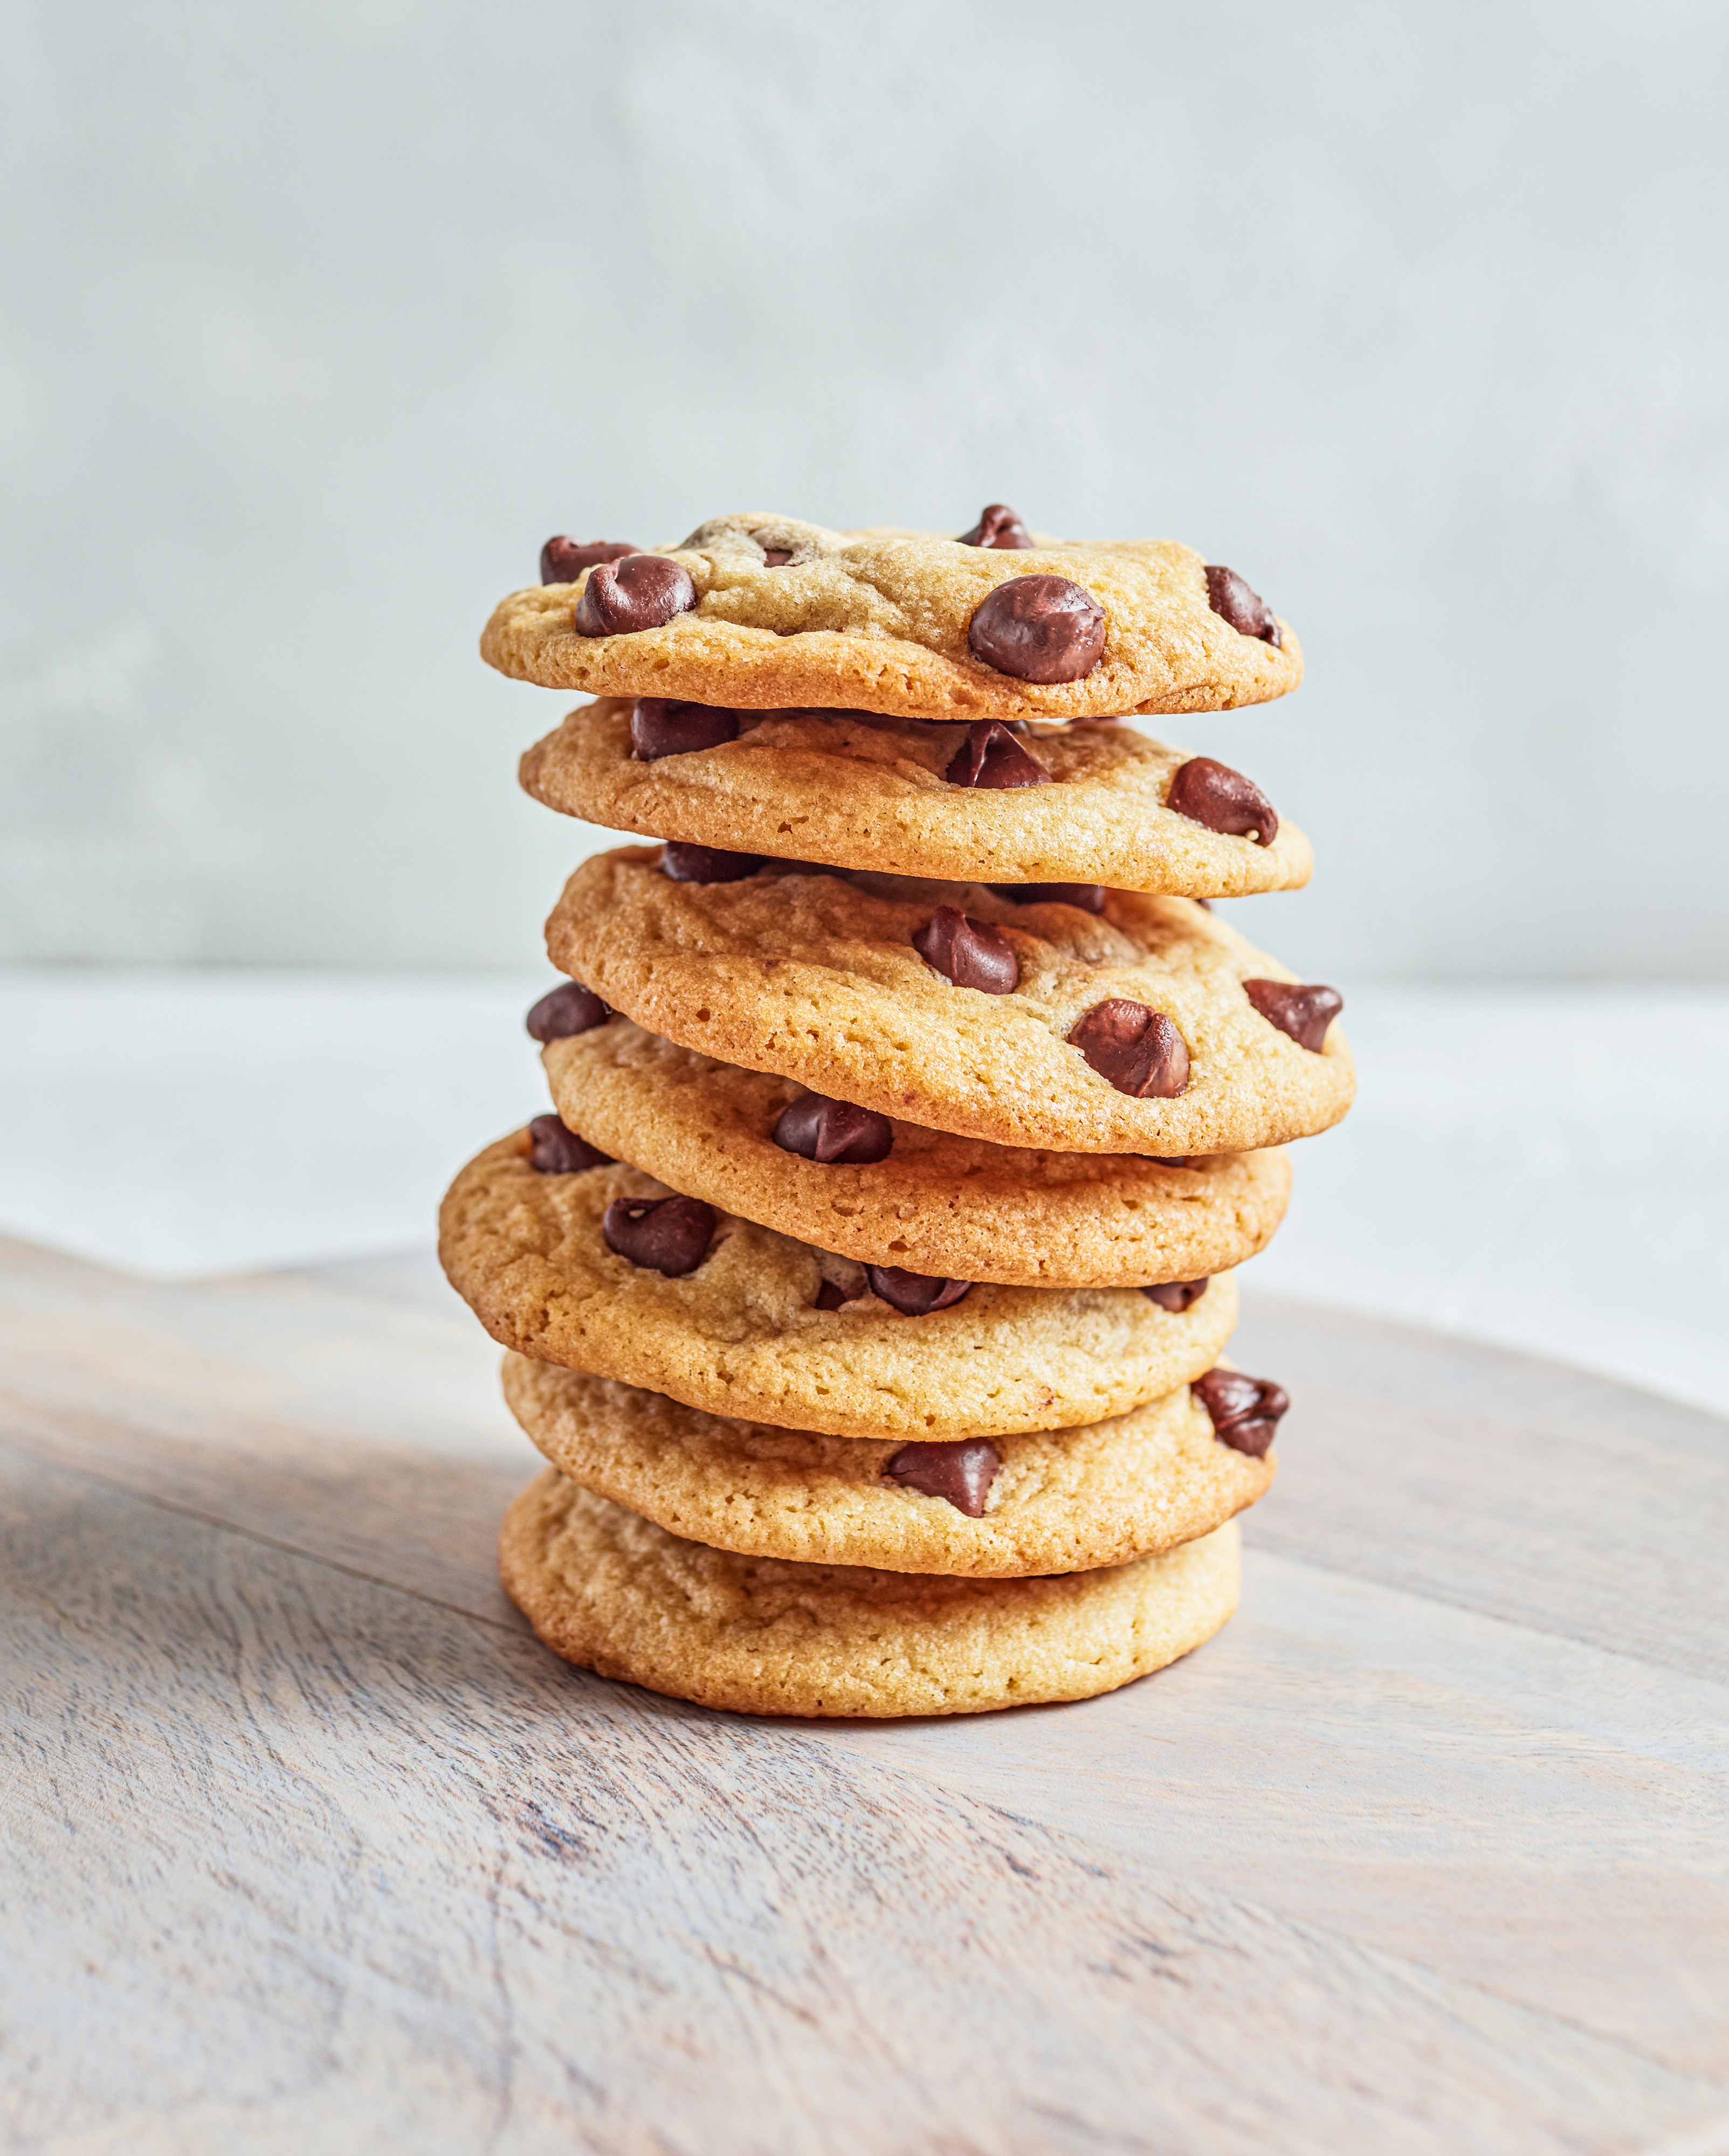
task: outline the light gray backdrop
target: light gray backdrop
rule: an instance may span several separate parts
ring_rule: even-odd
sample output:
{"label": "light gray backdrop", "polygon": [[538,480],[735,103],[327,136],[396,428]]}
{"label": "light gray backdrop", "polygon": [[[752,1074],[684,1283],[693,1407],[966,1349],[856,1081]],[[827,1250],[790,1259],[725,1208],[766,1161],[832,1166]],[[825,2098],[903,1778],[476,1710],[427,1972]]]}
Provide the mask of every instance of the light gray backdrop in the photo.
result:
{"label": "light gray backdrop", "polygon": [[1300,629],[1310,678],[1294,701],[1172,729],[1257,776],[1317,839],[1322,867],[1310,893],[1254,903],[1253,928],[1308,974],[1721,976],[1726,966],[1723,583],[1729,562],[1722,96],[1729,15],[1711,4],[1156,5],[1140,0],[557,0],[13,1],[4,9],[3,721],[0,956],[40,959],[506,965],[531,957],[545,904],[584,834],[514,797],[513,757],[562,706],[486,675],[473,642],[492,599],[531,576],[548,531],[664,542],[732,508],[960,530],[990,497],[1069,535],[1178,535],[1243,571]]}

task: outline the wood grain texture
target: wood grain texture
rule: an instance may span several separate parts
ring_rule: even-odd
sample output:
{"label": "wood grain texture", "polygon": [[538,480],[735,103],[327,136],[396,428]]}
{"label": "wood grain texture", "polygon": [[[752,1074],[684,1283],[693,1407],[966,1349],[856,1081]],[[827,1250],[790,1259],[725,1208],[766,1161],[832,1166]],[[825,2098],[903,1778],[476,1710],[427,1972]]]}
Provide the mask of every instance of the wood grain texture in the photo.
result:
{"label": "wood grain texture", "polygon": [[821,1727],[709,1715],[569,1670],[543,1653],[501,1601],[491,1562],[497,1512],[535,1465],[497,1400],[491,1349],[418,1264],[162,1289],[16,1249],[0,1254],[0,1617],[7,1709],[0,2138],[27,2151],[306,2150],[1074,2151],[1657,2152],[1715,2156],[1729,2111],[1729,1901],[1715,1579],[1688,1574],[1726,1525],[1729,1431],[1706,1417],[1490,1351],[1265,1301],[1245,1328],[1242,1359],[1294,1386],[1280,1487],[1256,1516],[1243,1613],[1196,1656],[1106,1700],[965,1722]]}
{"label": "wood grain texture", "polygon": [[1696,1675],[1729,1679],[1729,1423],[1693,1409],[1538,1359],[1415,1328],[1266,1297],[1258,1300],[1233,1342],[1233,1359],[1274,1372],[1301,1401],[1299,1431],[1325,1434],[1279,1506],[1255,1516],[1261,1546]]}

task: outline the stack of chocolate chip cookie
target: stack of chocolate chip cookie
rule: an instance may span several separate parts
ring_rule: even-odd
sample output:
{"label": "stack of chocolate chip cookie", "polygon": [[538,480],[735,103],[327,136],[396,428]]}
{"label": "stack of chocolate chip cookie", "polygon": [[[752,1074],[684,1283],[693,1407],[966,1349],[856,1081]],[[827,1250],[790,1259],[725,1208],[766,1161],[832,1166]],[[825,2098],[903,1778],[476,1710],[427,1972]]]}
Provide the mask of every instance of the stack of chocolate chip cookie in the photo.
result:
{"label": "stack of chocolate chip cookie", "polygon": [[1239,577],[1170,542],[1068,543],[1032,534],[1000,504],[961,538],[888,530],[841,532],[764,514],[716,518],[672,549],[550,541],[538,585],[499,606],[481,649],[507,674],[595,696],[525,757],[522,784],[549,808],[645,838],[584,862],[547,925],[548,952],[569,980],[528,1013],[557,1107],[465,1168],[445,1201],[440,1250],[450,1278],[507,1353],[506,1399],[551,1466],[508,1512],[501,1543],[504,1583],[548,1646],[591,1669],[707,1704],[760,1712],[853,1717],[955,1712],[1095,1695],[1167,1663],[1211,1635],[1236,1604],[1238,1514],[1270,1486],[1283,1390],[1223,1359],[1238,1310],[1233,1268],[1266,1245],[1287,1204],[1285,1142],[1337,1122],[1354,1088],[1333,989],[1299,983],[1208,911],[1207,900],[1303,885],[1310,850],[1250,779],[1120,724],[1127,716],[1225,709],[1284,695],[1302,672],[1296,639]]}

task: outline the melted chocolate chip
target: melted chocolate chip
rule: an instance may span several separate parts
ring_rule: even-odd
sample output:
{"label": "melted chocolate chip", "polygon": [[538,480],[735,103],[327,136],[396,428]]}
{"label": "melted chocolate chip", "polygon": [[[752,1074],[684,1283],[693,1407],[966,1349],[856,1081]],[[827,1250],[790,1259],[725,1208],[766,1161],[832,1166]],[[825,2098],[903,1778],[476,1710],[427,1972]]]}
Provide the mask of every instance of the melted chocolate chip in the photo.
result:
{"label": "melted chocolate chip", "polygon": [[1106,895],[1105,886],[1086,884],[1053,883],[1048,884],[997,884],[989,886],[993,893],[1018,905],[1057,903],[1070,906],[1095,916],[1103,912]]}
{"label": "melted chocolate chip", "polygon": [[1184,762],[1173,775],[1165,806],[1218,834],[1252,836],[1263,847],[1271,845],[1279,830],[1279,817],[1263,793],[1244,775],[1208,757],[1193,757]]}
{"label": "melted chocolate chip", "polygon": [[635,633],[661,627],[697,604],[696,588],[685,567],[668,557],[640,552],[625,555],[615,562],[598,564],[589,571],[575,611],[574,625],[579,634],[589,638]]}
{"label": "melted chocolate chip", "polygon": [[1142,1287],[1141,1293],[1166,1311],[1176,1314],[1186,1312],[1202,1298],[1209,1286],[1209,1278],[1204,1277],[1197,1280],[1163,1283]]}
{"label": "melted chocolate chip", "polygon": [[770,567],[780,567],[788,563],[791,557],[791,550],[785,548],[764,548],[764,565]]}
{"label": "melted chocolate chip", "polygon": [[1035,545],[1019,515],[1006,505],[996,502],[985,507],[976,525],[960,537],[959,543],[976,547],[1004,550],[1031,550]]}
{"label": "melted chocolate chip", "polygon": [[772,1134],[774,1142],[782,1150],[822,1163],[863,1164],[880,1161],[890,1153],[894,1137],[888,1117],[852,1104],[811,1093],[788,1106],[776,1122]]}
{"label": "melted chocolate chip", "polygon": [[1045,573],[1011,578],[990,593],[974,612],[968,629],[968,646],[975,657],[998,671],[1037,685],[1076,681],[1091,671],[1104,653],[1106,613],[1093,593],[1069,580]]}
{"label": "melted chocolate chip", "polygon": [[602,1219],[602,1235],[608,1247],[635,1265],[658,1271],[669,1277],[682,1277],[695,1270],[705,1259],[716,1222],[714,1209],[704,1202],[682,1195],[657,1200],[620,1198],[610,1203]]}
{"label": "melted chocolate chip", "polygon": [[946,767],[944,777],[949,784],[975,788],[1007,788],[1052,783],[1052,774],[1045,764],[1029,752],[1000,721],[983,720],[970,726],[965,741]]}
{"label": "melted chocolate chip", "polygon": [[1282,646],[1282,632],[1270,608],[1241,576],[1227,567],[1209,564],[1205,570],[1209,607],[1239,634],[1266,640],[1276,649]]}
{"label": "melted chocolate chip", "polygon": [[600,563],[612,563],[639,551],[631,542],[580,542],[562,535],[551,537],[542,548],[540,557],[540,583],[543,585],[574,583],[585,569]]}
{"label": "melted chocolate chip", "polygon": [[1187,1156],[1176,1157],[1150,1156],[1154,1163],[1171,1168],[1186,1169],[1190,1163]]}
{"label": "melted chocolate chip", "polygon": [[929,923],[912,938],[913,946],[927,964],[958,988],[970,988],[993,994],[1011,993],[1019,983],[1019,964],[1014,949],[1000,930],[965,915],[951,905],[939,906]]}
{"label": "melted chocolate chip", "polygon": [[1240,1372],[1215,1368],[1191,1383],[1191,1392],[1200,1400],[1212,1423],[1216,1438],[1238,1451],[1257,1458],[1264,1455],[1276,1434],[1278,1423],[1289,1408],[1289,1397],[1284,1389],[1271,1381],[1255,1378]]}
{"label": "melted chocolate chip", "polygon": [[825,1279],[820,1284],[813,1306],[821,1310],[830,1311],[840,1309],[845,1306],[848,1299],[843,1290],[835,1284]]}
{"label": "melted chocolate chip", "polygon": [[1001,1463],[1000,1455],[989,1440],[975,1440],[913,1443],[903,1447],[884,1465],[883,1474],[903,1486],[943,1500],[971,1518],[982,1517],[988,1496]]}
{"label": "melted chocolate chip", "polygon": [[538,1001],[526,1014],[525,1028],[533,1039],[543,1043],[579,1034],[606,1022],[614,1014],[611,1008],[591,990],[574,981],[563,983]]}
{"label": "melted chocolate chip", "polygon": [[1205,897],[1194,898],[1191,901],[1202,910],[1210,913],[1213,911],[1213,904],[1211,899]]}
{"label": "melted chocolate chip", "polygon": [[598,1149],[569,1129],[556,1114],[545,1114],[533,1118],[527,1127],[530,1137],[529,1163],[536,1172],[544,1174],[570,1174],[613,1163],[610,1158]]}
{"label": "melted chocolate chip", "polygon": [[637,699],[631,711],[630,731],[633,758],[646,762],[702,750],[736,740],[739,729],[738,714],[732,710],[696,702],[646,697]]}
{"label": "melted chocolate chip", "polygon": [[1068,1035],[1068,1042],[1079,1049],[1088,1065],[1118,1090],[1133,1097],[1176,1097],[1188,1086],[1191,1060],[1182,1036],[1170,1018],[1135,1000],[1114,998],[1086,1013]]}
{"label": "melted chocolate chip", "polygon": [[1309,1051],[1320,1053],[1330,1020],[1342,1009],[1342,996],[1332,988],[1320,984],[1294,984],[1258,978],[1245,980],[1242,985],[1249,1001],[1264,1019]]}
{"label": "melted chocolate chip", "polygon": [[871,1291],[903,1315],[925,1315],[949,1306],[965,1297],[973,1283],[965,1281],[923,1276],[899,1268],[872,1265],[867,1269]]}
{"label": "melted chocolate chip", "polygon": [[663,847],[660,865],[663,874],[673,880],[704,884],[733,882],[749,877],[764,866],[765,857],[682,842],[667,842]]}

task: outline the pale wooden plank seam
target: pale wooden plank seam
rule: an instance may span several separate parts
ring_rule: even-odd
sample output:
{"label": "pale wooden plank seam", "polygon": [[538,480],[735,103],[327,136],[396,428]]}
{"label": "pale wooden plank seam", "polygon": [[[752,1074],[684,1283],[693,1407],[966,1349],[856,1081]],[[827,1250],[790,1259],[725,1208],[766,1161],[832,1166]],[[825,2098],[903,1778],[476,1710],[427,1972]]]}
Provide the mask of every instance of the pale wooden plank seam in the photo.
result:
{"label": "pale wooden plank seam", "polygon": [[[1514,1618],[1469,1600],[1460,1600],[1428,1584],[1418,1587],[1374,1570],[1360,1568],[1318,1556],[1295,1543],[1282,1542],[1275,1532],[1257,1532],[1253,1512],[1244,1517],[1246,1553],[1257,1549],[1313,1570],[1444,1608],[1479,1620],[1498,1625],[1670,1676],[1677,1674],[1675,1666],[1630,1647],[1613,1646],[1524,1617]],[[1723,1684],[1722,1679],[1685,1672],[1695,1682]]]}
{"label": "pale wooden plank seam", "polygon": [[1658,2143],[1647,2145],[1632,2153],[1632,2156],[1729,2156],[1729,2114],[1726,2114]]}
{"label": "pale wooden plank seam", "polygon": [[382,1577],[333,1557],[262,1532],[173,1498],[141,1491],[125,1481],[50,1450],[35,1448],[13,1431],[0,1432],[0,1452],[84,1479],[125,1498],[280,1553],[390,1592],[400,1594],[462,1619],[516,1637],[527,1628],[506,1618],[493,1619],[402,1582]]}

